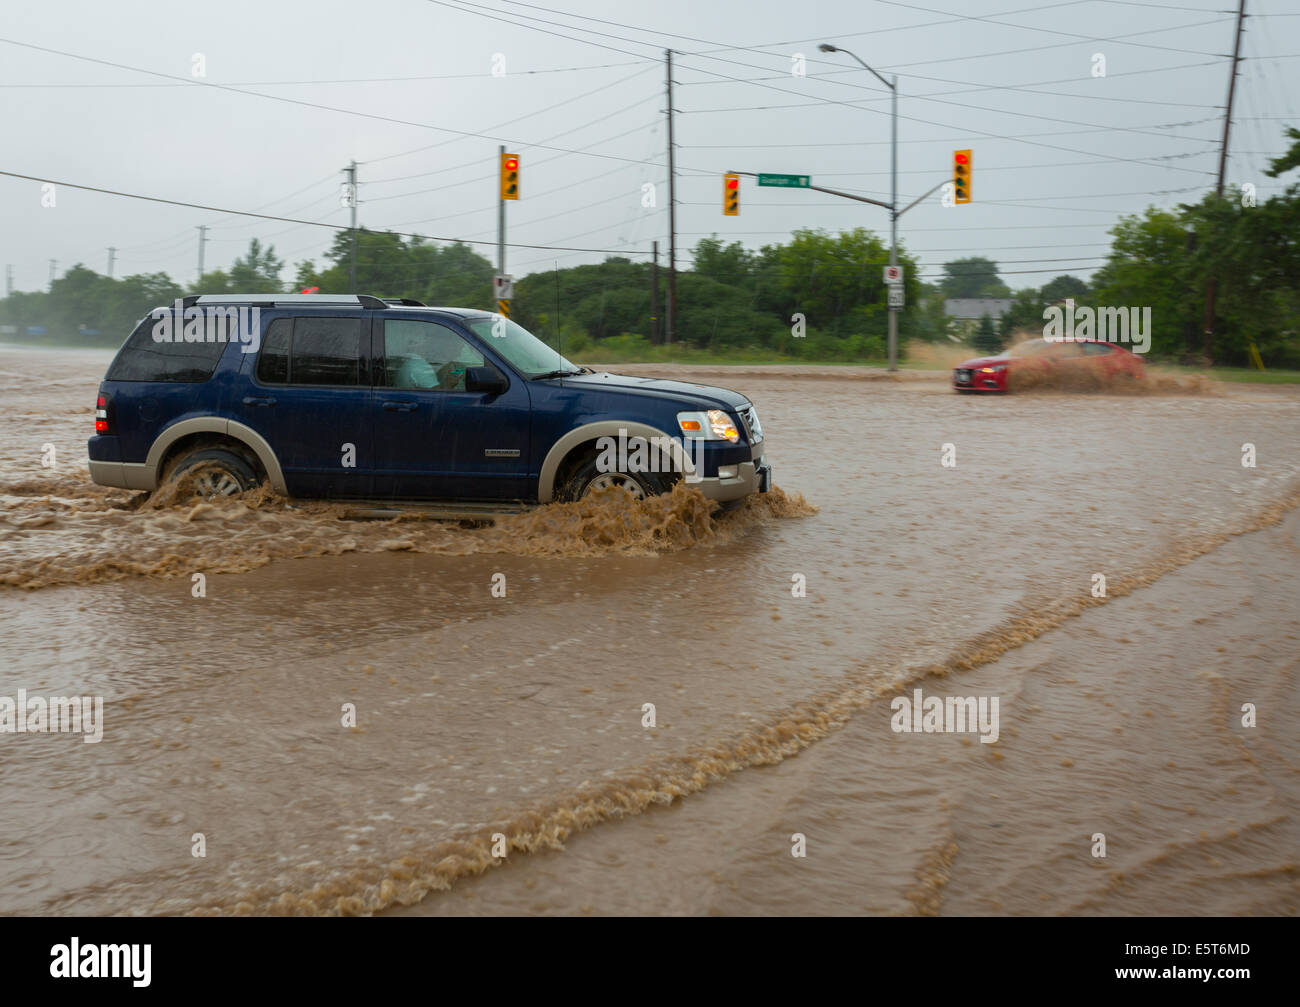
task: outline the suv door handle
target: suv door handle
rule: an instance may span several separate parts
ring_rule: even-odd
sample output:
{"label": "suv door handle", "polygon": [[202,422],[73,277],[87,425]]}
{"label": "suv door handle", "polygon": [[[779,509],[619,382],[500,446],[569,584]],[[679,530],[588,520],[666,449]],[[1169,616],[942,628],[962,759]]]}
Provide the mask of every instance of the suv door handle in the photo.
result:
{"label": "suv door handle", "polygon": [[243,404],[253,406],[274,406],[276,403],[276,398],[268,396],[247,396],[242,399]]}
{"label": "suv door handle", "polygon": [[418,403],[411,401],[383,401],[382,408],[387,411],[409,412],[416,410]]}

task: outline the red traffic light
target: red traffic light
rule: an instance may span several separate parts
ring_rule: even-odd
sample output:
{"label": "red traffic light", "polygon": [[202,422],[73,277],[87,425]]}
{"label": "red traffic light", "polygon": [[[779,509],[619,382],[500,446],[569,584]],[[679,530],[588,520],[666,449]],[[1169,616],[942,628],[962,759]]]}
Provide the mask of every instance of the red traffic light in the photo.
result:
{"label": "red traffic light", "polygon": [[728,189],[734,189],[738,188],[739,182],[739,178],[728,178],[726,181],[726,185]]}
{"label": "red traffic light", "polygon": [[964,153],[955,153],[955,161],[959,164],[964,164],[968,163],[969,159],[968,155]]}
{"label": "red traffic light", "polygon": [[505,169],[512,171],[516,170],[518,166],[518,162],[516,158],[506,158],[504,162]]}

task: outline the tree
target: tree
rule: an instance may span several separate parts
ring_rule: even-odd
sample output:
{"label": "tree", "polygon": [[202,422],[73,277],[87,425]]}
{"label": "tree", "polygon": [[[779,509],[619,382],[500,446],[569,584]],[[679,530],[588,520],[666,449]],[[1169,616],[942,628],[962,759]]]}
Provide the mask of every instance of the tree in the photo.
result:
{"label": "tree", "polygon": [[1040,292],[1031,288],[1026,288],[1016,293],[1015,298],[1008,310],[1003,313],[998,323],[998,331],[1004,345],[1014,331],[1028,329],[1041,331],[1044,324],[1043,312],[1047,302]]}
{"label": "tree", "polygon": [[732,286],[744,284],[751,276],[755,262],[754,255],[737,241],[725,246],[715,235],[700,240],[694,249],[693,256],[695,273]]}
{"label": "tree", "polygon": [[1080,279],[1068,274],[1062,274],[1050,281],[1041,288],[1041,300],[1047,304],[1052,304],[1070,298],[1078,300],[1087,296],[1090,289],[1087,283]]}
{"label": "tree", "polygon": [[1125,216],[1111,229],[1112,243],[1107,263],[1095,273],[1089,306],[1139,306],[1152,308],[1152,353],[1176,355],[1184,348],[1184,329],[1189,323],[1199,326],[1205,288],[1201,273],[1186,253],[1188,222],[1175,212],[1149,207],[1144,213]]}
{"label": "tree", "polygon": [[1286,138],[1292,141],[1292,145],[1284,155],[1271,161],[1270,166],[1264,173],[1269,177],[1276,178],[1290,170],[1300,166],[1300,130],[1292,127],[1286,130]]}
{"label": "tree", "polygon": [[283,261],[275,255],[274,246],[263,248],[259,239],[253,238],[250,242],[248,252],[244,257],[236,258],[229,272],[231,285],[235,291],[251,293],[270,292],[281,292],[280,270],[284,267]]}
{"label": "tree", "polygon": [[972,341],[974,346],[982,353],[991,355],[1000,351],[1002,347],[1002,341],[997,335],[993,321],[989,314],[985,313],[980,320],[976,333]]}
{"label": "tree", "polygon": [[944,263],[944,277],[939,285],[945,297],[951,299],[1003,298],[1010,296],[1010,290],[999,278],[997,265],[993,260],[978,255]]}

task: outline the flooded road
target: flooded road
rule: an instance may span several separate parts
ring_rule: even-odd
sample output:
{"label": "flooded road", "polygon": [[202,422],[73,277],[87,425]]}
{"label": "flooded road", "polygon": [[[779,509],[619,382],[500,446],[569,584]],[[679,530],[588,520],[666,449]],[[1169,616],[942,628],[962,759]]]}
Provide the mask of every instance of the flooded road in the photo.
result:
{"label": "flooded road", "polygon": [[[618,497],[542,508],[479,528],[426,520],[344,521],[337,506],[276,501],[147,501],[88,483],[84,447],[105,352],[0,348],[0,694],[103,696],[102,742],[66,734],[0,733],[0,913],[774,913],[1295,912],[1300,568],[1294,505],[1300,501],[1300,397],[1293,388],[1230,387],[1203,394],[956,397],[938,374],[889,379],[855,369],[627,368],[736,387],[756,402],[781,492],[719,516],[688,492],[639,504]],[[895,733],[889,702],[913,691],[1000,697],[1000,738]],[[1106,858],[1091,855],[1093,833],[1109,835]],[[1245,702],[1259,708],[1256,727],[1239,724]],[[793,834],[806,836],[807,857],[791,856]],[[1243,444],[1255,445],[1256,467],[1242,467]]]}

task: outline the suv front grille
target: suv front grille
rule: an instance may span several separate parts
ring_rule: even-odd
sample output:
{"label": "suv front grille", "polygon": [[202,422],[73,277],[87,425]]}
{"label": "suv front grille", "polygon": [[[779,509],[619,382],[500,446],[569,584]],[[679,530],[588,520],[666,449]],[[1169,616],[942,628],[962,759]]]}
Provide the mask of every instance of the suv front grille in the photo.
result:
{"label": "suv front grille", "polygon": [[763,433],[754,407],[750,405],[737,410],[745,428],[748,440],[752,444],[760,443],[763,439]]}

